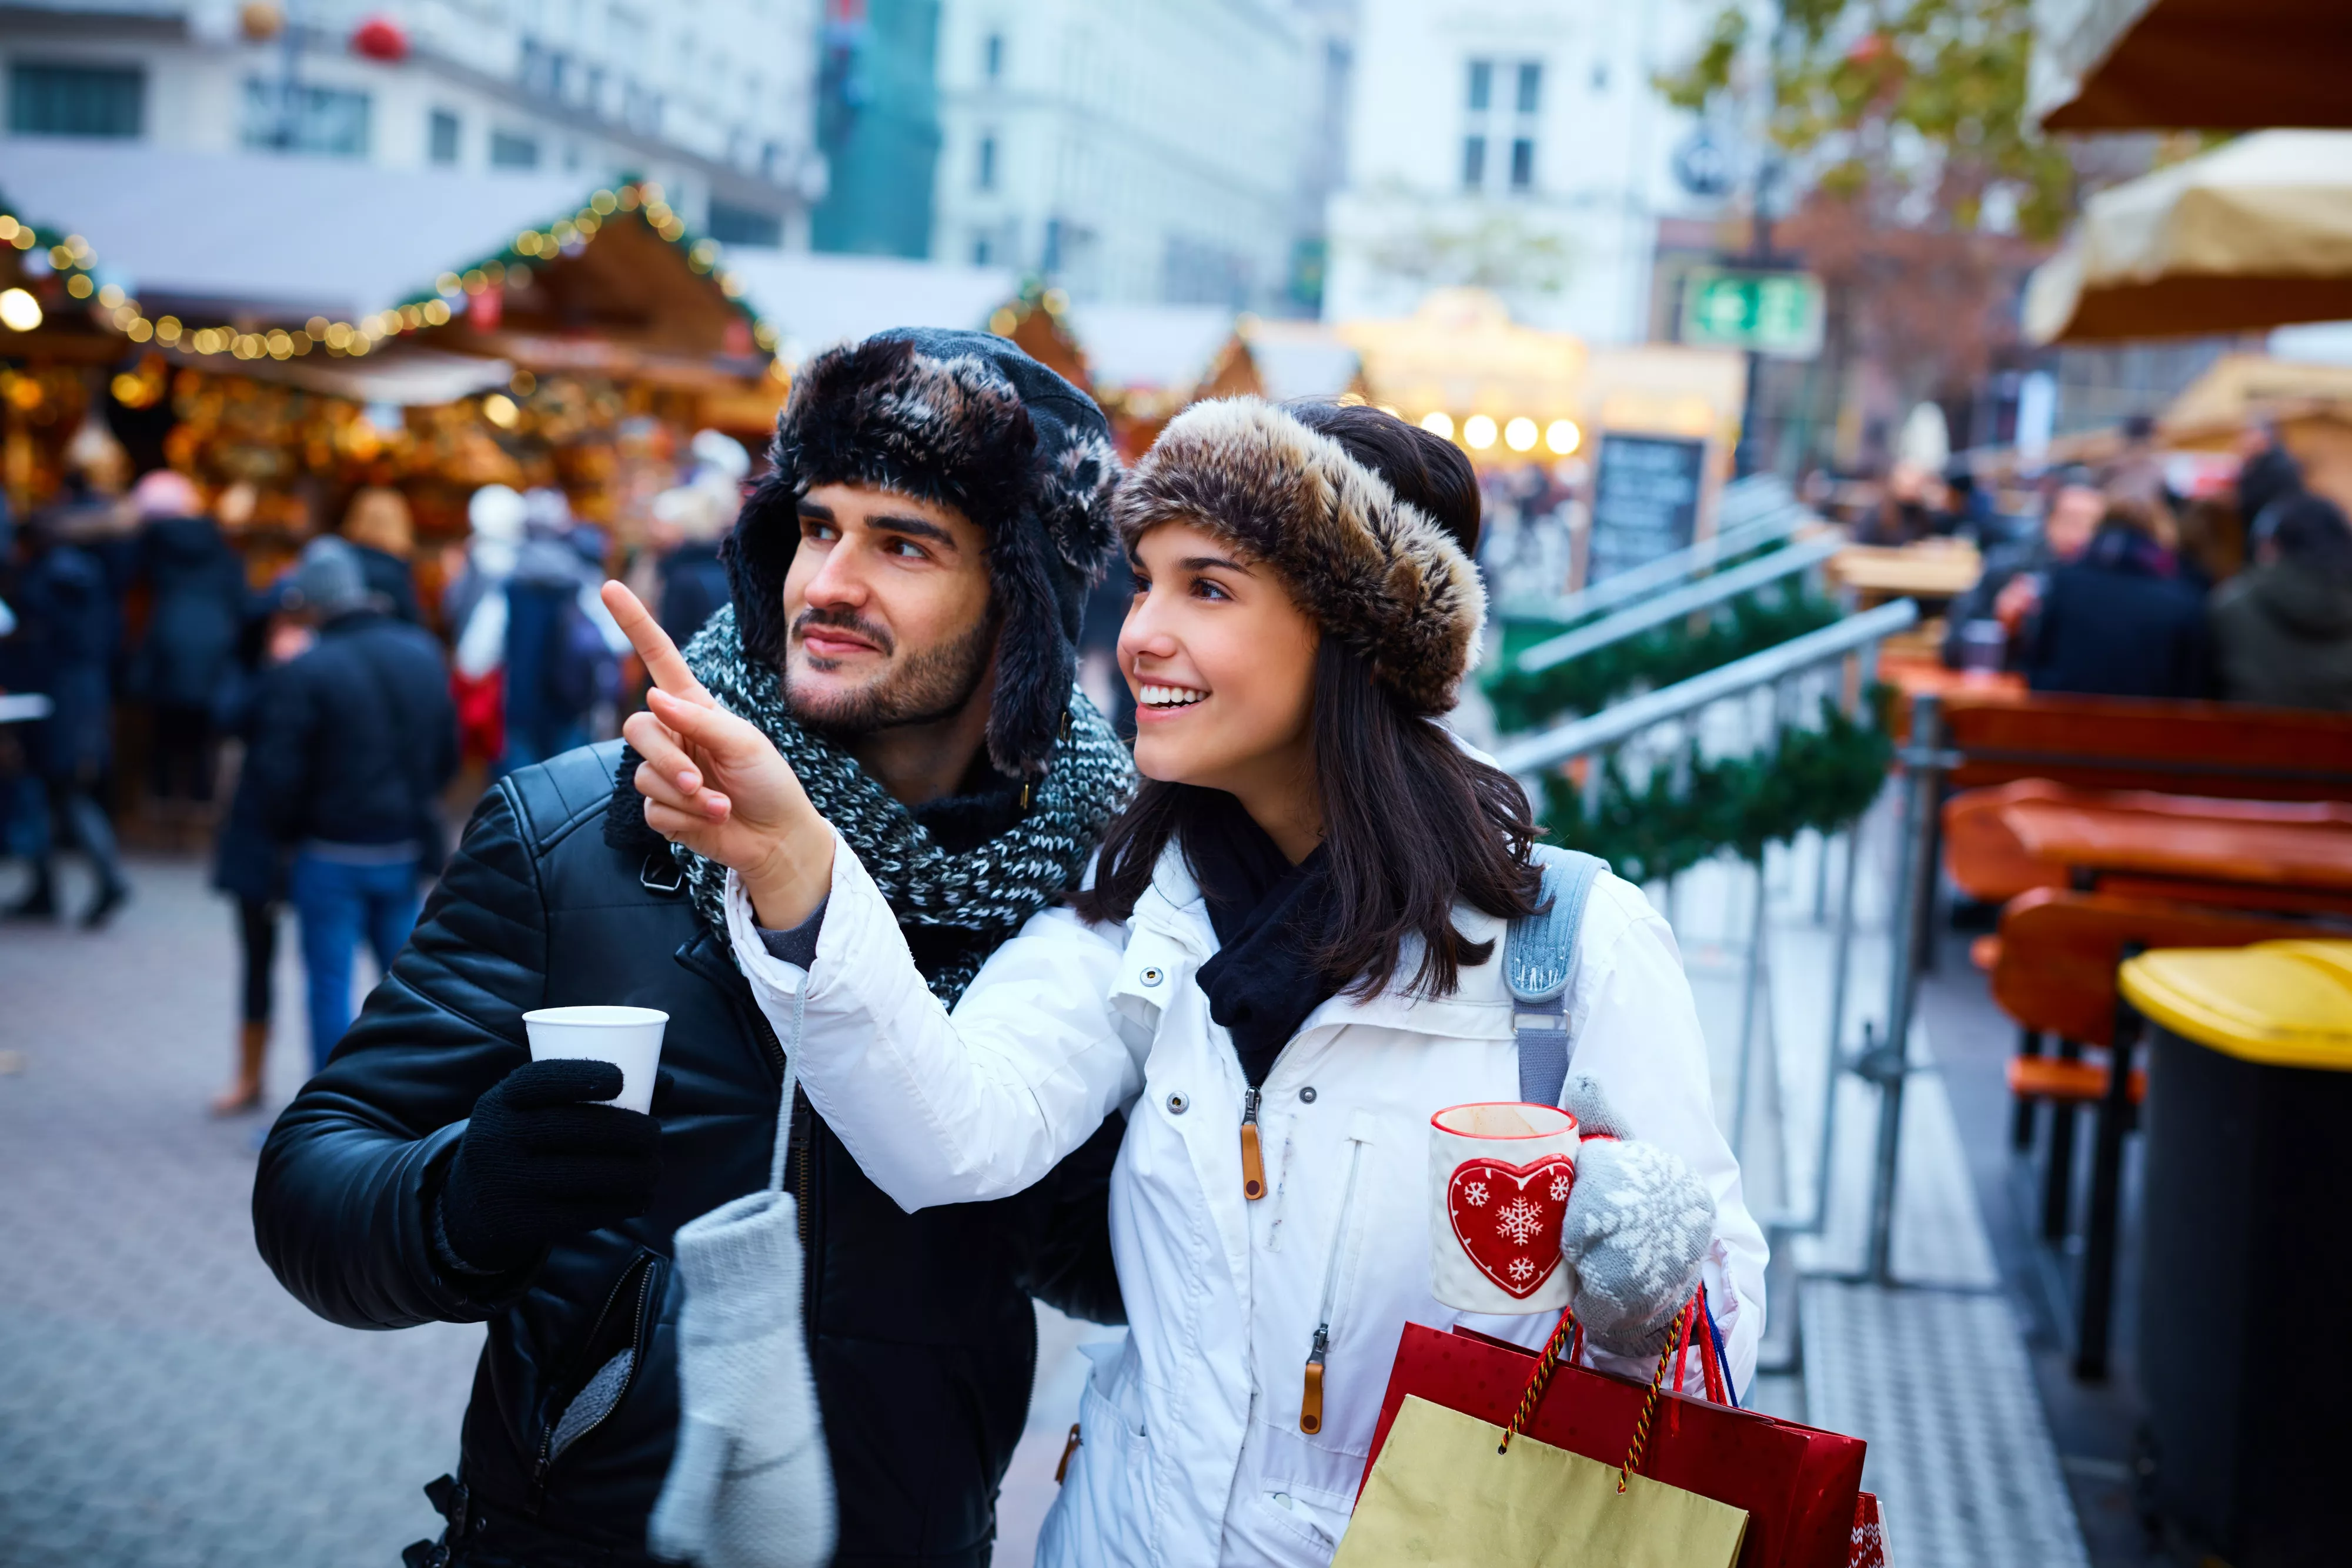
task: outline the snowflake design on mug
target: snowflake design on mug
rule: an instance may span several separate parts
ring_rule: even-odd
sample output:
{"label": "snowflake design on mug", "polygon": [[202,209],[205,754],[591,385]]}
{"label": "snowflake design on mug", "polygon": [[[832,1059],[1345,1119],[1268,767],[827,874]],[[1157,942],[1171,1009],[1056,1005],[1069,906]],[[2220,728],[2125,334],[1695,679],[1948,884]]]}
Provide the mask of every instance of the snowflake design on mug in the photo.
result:
{"label": "snowflake design on mug", "polygon": [[1474,1181],[1465,1185],[1463,1190],[1465,1201],[1474,1207],[1483,1207],[1488,1200],[1488,1188],[1485,1183]]}
{"label": "snowflake design on mug", "polygon": [[1572,1175],[1563,1170],[1553,1176],[1550,1183],[1549,1196],[1553,1202],[1564,1202],[1570,1197],[1572,1187]]}
{"label": "snowflake design on mug", "polygon": [[1531,1260],[1522,1256],[1514,1259],[1507,1270],[1515,1281],[1523,1285],[1532,1277],[1536,1270],[1535,1265]]}
{"label": "snowflake design on mug", "polygon": [[1497,1212],[1496,1231],[1518,1244],[1524,1245],[1536,1238],[1541,1228],[1542,1214],[1538,1206],[1523,1196],[1513,1198]]}

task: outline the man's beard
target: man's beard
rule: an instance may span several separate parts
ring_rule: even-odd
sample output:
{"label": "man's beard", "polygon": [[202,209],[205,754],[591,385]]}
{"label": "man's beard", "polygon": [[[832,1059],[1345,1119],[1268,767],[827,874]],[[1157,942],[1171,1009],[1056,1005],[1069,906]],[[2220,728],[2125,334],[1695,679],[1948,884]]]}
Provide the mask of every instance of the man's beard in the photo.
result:
{"label": "man's beard", "polygon": [[[969,706],[988,674],[999,627],[993,612],[956,640],[912,654],[862,687],[840,693],[813,693],[795,683],[790,656],[784,664],[786,706],[795,719],[814,729],[852,735],[938,722],[956,716]],[[825,612],[807,608],[794,622],[792,632],[796,637],[805,627],[831,625],[852,631],[874,643],[887,655],[896,651],[896,641],[881,628],[861,622],[853,612]]]}

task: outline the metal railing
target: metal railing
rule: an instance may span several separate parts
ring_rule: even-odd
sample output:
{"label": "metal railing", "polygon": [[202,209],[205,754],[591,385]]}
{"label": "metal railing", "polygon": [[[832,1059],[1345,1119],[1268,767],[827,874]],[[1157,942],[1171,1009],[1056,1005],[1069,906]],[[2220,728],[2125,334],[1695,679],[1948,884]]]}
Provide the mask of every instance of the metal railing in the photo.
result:
{"label": "metal railing", "polygon": [[[1500,748],[1496,762],[1535,793],[1535,775],[1578,758],[1589,759],[1583,785],[1588,807],[1597,806],[1610,761],[1620,750],[1664,726],[1680,726],[1715,705],[1769,689],[1773,695],[1765,745],[1775,744],[1796,680],[1851,657],[1856,664],[1842,691],[1848,702],[1857,701],[1874,675],[1877,646],[1885,638],[1912,628],[1919,618],[1916,602],[1901,599],[1744,658]],[[1771,1227],[1780,1235],[1818,1235],[1827,1218],[1836,1096],[1843,1072],[1854,1071],[1883,1087],[1891,1113],[1899,1114],[1901,1055],[1893,1060],[1894,1082],[1885,1081],[1884,1046],[1849,1059],[1844,1045],[1860,821],[1844,831],[1844,861],[1834,936],[1827,1051],[1812,1212],[1806,1217],[1779,1216]],[[1731,1143],[1737,1155],[1744,1143],[1753,1071],[1754,1020],[1763,970],[1766,901],[1763,863],[1756,863],[1752,917],[1744,975]],[[1891,1171],[1892,1160],[1882,1132],[1881,1161]],[[1898,978],[1895,996],[1906,995]]]}
{"label": "metal railing", "polygon": [[1763,475],[1735,481],[1725,487],[1718,505],[1717,534],[1654,560],[1619,572],[1577,592],[1554,600],[1506,607],[1506,618],[1574,622],[1669,588],[1706,570],[1724,559],[1775,543],[1795,532],[1810,516],[1778,476]]}
{"label": "metal railing", "polygon": [[1515,660],[1514,668],[1523,674],[1536,674],[1694,612],[1717,606],[1728,600],[1819,566],[1843,546],[1843,538],[1832,537],[1798,542],[1766,557],[1696,580],[1525,649]]}
{"label": "metal railing", "polygon": [[1754,688],[1773,684],[1829,661],[1868,647],[1915,624],[1919,613],[1914,601],[1900,599],[1661,689],[1657,689],[1501,747],[1496,761],[1507,772],[1522,777],[1580,756],[1612,748],[1639,732]]}

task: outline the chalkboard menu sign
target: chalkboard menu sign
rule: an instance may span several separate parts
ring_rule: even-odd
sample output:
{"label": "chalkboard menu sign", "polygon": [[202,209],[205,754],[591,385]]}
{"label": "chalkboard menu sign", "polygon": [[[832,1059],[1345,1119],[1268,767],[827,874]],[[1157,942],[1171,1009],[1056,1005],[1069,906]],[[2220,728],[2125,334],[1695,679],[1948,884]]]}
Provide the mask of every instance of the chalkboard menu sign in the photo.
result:
{"label": "chalkboard menu sign", "polygon": [[1585,580],[1588,585],[1692,545],[1704,476],[1706,443],[1702,440],[1611,434],[1604,437],[1598,462],[1591,508],[1591,532]]}

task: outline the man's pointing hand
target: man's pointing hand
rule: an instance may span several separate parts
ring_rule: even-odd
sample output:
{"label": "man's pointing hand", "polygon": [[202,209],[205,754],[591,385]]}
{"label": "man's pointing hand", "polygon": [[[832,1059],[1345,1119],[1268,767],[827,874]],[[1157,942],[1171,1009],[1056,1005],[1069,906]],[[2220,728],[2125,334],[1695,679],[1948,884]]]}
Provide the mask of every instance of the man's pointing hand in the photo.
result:
{"label": "man's pointing hand", "polygon": [[788,763],[761,729],[719,705],[691,672],[674,643],[632,591],[618,581],[605,582],[602,600],[639,655],[654,683],[646,708],[625,722],[622,734],[643,758],[634,777],[648,825],[662,836],[738,872],[762,925],[782,930],[801,925],[822,904],[831,886],[832,831],[815,810]]}

